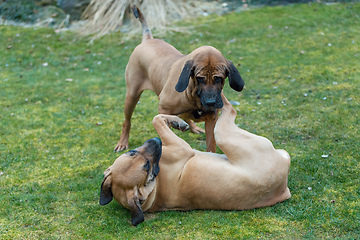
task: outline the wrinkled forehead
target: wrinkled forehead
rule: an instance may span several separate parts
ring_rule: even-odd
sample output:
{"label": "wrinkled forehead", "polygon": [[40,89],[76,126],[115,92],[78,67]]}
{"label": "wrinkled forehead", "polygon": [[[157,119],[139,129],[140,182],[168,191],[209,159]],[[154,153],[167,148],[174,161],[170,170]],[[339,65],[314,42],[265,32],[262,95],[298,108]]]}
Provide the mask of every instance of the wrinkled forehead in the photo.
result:
{"label": "wrinkled forehead", "polygon": [[129,152],[125,153],[124,153],[116,159],[114,163],[111,167],[113,170],[117,170],[119,172],[124,173],[130,170],[134,170],[137,168],[139,168],[143,166],[145,160],[143,156],[141,155],[140,154],[134,157],[131,157],[129,153]]}
{"label": "wrinkled forehead", "polygon": [[146,179],[147,173],[143,170],[144,162],[146,161],[143,156],[139,155],[140,156],[130,157],[129,158],[128,153],[125,153],[116,159],[114,163],[110,168],[111,176],[112,174],[113,183],[124,188],[131,188],[137,185],[142,183]]}
{"label": "wrinkled forehead", "polygon": [[194,72],[196,74],[224,74],[227,68],[227,61],[224,56],[220,53],[215,52],[212,52],[208,53],[198,54],[194,59],[194,63],[195,67]]}
{"label": "wrinkled forehead", "polygon": [[226,74],[226,70],[227,68],[225,64],[220,64],[216,65],[208,64],[207,65],[203,64],[199,64],[198,66],[197,64],[194,71],[195,75],[209,75],[207,74],[214,75],[224,75]]}

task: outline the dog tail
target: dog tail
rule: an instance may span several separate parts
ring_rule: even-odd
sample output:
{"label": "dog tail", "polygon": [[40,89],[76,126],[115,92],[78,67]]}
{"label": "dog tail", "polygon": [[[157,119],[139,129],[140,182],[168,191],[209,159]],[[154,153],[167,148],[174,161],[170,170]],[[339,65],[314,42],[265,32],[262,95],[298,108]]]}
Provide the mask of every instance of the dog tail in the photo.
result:
{"label": "dog tail", "polygon": [[139,19],[142,26],[143,32],[142,41],[144,41],[148,39],[152,39],[153,37],[151,32],[143,15],[141,11],[134,5],[133,8],[133,12],[135,17]]}

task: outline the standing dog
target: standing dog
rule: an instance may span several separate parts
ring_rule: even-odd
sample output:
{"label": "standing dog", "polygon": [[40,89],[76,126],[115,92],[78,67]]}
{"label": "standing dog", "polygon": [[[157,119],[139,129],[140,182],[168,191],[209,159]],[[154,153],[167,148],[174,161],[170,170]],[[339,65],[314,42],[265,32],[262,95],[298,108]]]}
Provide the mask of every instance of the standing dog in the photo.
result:
{"label": "standing dog", "polygon": [[224,105],[214,131],[216,142],[225,155],[198,151],[193,149],[183,140],[174,134],[169,126],[183,131],[188,129],[188,125],[176,116],[159,114],[153,118],[153,125],[162,140],[155,138],[148,140],[140,147],[123,154],[104,172],[104,179],[101,185],[100,204],[104,205],[108,203],[114,198],[122,205],[131,210],[132,225],[136,225],[144,221],[144,212],[171,210],[211,209],[216,210],[242,210],[269,206],[288,199],[291,195],[287,185],[290,163],[290,156],[285,150],[275,149],[270,141],[263,137],[255,135],[239,128],[234,123],[236,112],[224,96]]}
{"label": "standing dog", "polygon": [[223,105],[221,98],[221,94],[224,84],[226,78],[228,78],[230,87],[237,91],[241,91],[244,86],[244,82],[234,64],[228,60],[215,48],[208,46],[204,46],[195,50],[188,55],[183,55],[171,45],[159,39],[153,39],[152,35],[142,14],[135,6],[134,9],[134,15],[139,18],[142,25],[143,31],[142,43],[136,47],[131,55],[125,71],[125,76],[127,88],[124,110],[125,118],[120,139],[114,150],[119,151],[127,149],[131,125],[131,118],[136,105],[141,95],[144,90],[150,90],[156,93],[159,98],[159,113],[164,114],[177,115],[185,120],[190,126],[191,132],[198,133],[205,131],[196,126],[194,122],[205,121],[205,130],[207,149],[209,151],[215,152],[216,146],[213,134],[214,127],[218,116],[218,111]]}

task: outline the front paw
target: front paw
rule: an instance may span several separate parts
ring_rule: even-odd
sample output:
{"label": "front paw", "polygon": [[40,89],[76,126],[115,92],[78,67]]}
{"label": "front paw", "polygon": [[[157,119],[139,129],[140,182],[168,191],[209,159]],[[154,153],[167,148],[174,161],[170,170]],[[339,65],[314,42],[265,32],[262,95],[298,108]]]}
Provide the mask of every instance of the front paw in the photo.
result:
{"label": "front paw", "polygon": [[121,140],[120,138],[120,140],[114,149],[114,152],[120,152],[125,150],[128,149],[128,142],[124,140]]}
{"label": "front paw", "polygon": [[205,130],[195,125],[195,123],[192,123],[192,125],[190,127],[191,132],[196,134],[200,134],[205,133]]}
{"label": "front paw", "polygon": [[184,132],[188,130],[189,130],[189,125],[185,122],[181,120],[180,122],[176,121],[173,121],[172,120],[171,125],[173,128],[181,131]]}

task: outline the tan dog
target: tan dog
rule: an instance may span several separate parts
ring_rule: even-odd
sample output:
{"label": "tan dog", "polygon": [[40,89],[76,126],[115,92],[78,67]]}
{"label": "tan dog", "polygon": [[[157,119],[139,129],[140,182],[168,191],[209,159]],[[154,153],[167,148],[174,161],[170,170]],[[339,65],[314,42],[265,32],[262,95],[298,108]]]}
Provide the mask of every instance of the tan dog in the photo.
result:
{"label": "tan dog", "polygon": [[105,176],[101,186],[100,205],[108,204],[114,197],[121,205],[131,210],[132,225],[136,225],[144,221],[144,212],[171,210],[211,209],[216,210],[242,210],[269,206],[288,199],[291,195],[287,185],[290,162],[290,156],[285,150],[275,149],[268,139],[250,133],[237,127],[234,122],[237,113],[223,96],[224,105],[214,131],[216,142],[225,155],[198,151],[193,149],[184,141],[173,133],[169,127],[170,126],[183,131],[187,129],[187,124],[176,116],[166,115],[161,114],[154,117],[153,124],[161,139],[156,138],[148,140],[140,147],[122,155],[104,172]]}
{"label": "tan dog", "polygon": [[125,119],[123,123],[122,131],[120,139],[113,151],[121,151],[127,149],[131,125],[131,118],[136,105],[138,103],[140,96],[144,90],[150,90],[156,93],[159,98],[159,113],[173,115],[177,115],[185,120],[190,126],[191,131],[195,133],[205,132],[201,128],[197,127],[191,120],[198,122],[205,121],[205,130],[207,149],[209,151],[215,152],[216,146],[213,134],[214,127],[218,116],[218,111],[223,105],[221,98],[221,94],[224,84],[226,78],[228,78],[230,86],[237,91],[241,91],[244,86],[244,82],[234,64],[228,60],[215,48],[208,46],[204,46],[195,50],[188,55],[183,55],[171,45],[159,39],[153,39],[152,35],[142,14],[135,6],[134,9],[134,15],[139,18],[142,25],[143,31],[142,43],[135,48],[126,67],[125,76],[127,88],[124,110]]}

